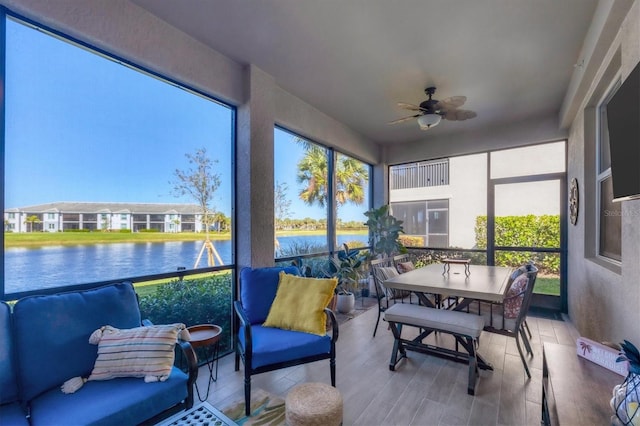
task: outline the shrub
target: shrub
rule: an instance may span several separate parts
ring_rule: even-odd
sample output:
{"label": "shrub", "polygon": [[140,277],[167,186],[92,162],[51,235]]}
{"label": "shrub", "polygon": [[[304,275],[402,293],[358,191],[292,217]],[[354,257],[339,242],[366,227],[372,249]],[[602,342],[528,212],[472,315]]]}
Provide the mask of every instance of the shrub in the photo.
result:
{"label": "shrub", "polygon": [[142,317],[151,321],[155,324],[183,323],[189,326],[200,324],[215,324],[222,327],[222,337],[220,341],[220,354],[231,350],[231,322],[232,314],[231,273],[225,273],[202,278],[175,280],[163,285],[159,285],[154,294],[140,297],[140,306]]}
{"label": "shrub", "polygon": [[[515,247],[542,247],[546,248],[553,247],[560,247],[559,222],[559,215],[545,215],[539,216],[528,215],[524,216],[503,216],[495,218],[495,242],[496,246]],[[542,273],[555,275],[559,274],[560,258],[558,253],[535,253],[527,252],[495,251],[496,264],[514,267],[524,264],[530,260],[534,261]],[[477,216],[475,225],[476,243],[477,248],[486,248],[487,222],[487,216]]]}
{"label": "shrub", "polygon": [[425,246],[424,237],[416,236],[400,235],[399,237],[399,241],[406,247],[423,247]]}
{"label": "shrub", "polygon": [[161,232],[157,229],[139,229],[138,232],[145,233],[154,233]]}

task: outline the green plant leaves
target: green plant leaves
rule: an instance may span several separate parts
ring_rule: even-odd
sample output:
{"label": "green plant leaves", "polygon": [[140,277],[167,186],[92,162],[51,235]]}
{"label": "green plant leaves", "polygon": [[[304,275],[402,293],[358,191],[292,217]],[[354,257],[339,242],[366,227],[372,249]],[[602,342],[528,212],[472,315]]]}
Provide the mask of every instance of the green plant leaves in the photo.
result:
{"label": "green plant leaves", "polygon": [[399,220],[390,214],[388,204],[377,208],[373,208],[363,214],[369,219],[365,224],[369,229],[370,233],[370,246],[372,246],[375,253],[390,256],[395,253],[405,253],[406,249],[399,240],[400,234],[405,232],[402,225],[403,221]]}

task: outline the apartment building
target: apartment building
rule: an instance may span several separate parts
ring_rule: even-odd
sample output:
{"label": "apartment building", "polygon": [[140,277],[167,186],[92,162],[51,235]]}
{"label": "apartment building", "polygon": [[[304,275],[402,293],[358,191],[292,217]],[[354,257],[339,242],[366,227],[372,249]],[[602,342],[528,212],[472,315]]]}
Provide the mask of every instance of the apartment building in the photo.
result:
{"label": "apartment building", "polygon": [[190,204],[134,203],[85,202],[54,202],[24,207],[7,209],[4,213],[4,229],[8,232],[53,232],[87,230],[91,231],[102,230],[129,230],[136,232],[147,230],[155,230],[159,232],[195,232],[203,230],[199,205]]}

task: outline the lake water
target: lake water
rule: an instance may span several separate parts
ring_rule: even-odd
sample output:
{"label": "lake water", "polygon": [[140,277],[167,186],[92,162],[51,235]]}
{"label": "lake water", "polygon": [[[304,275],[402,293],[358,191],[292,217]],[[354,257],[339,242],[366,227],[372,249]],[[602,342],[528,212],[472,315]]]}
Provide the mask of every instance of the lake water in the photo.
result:
{"label": "lake water", "polygon": [[[40,248],[10,248],[4,250],[4,277],[5,293],[10,293],[77,284],[95,282],[176,271],[180,267],[192,269],[202,246],[202,242],[166,242],[162,243],[138,243],[104,244],[84,246],[51,246]],[[327,238],[323,236],[280,236],[278,239],[281,249],[324,244]],[[230,240],[217,240],[213,243],[224,264],[232,263]],[[368,235],[339,235],[338,244],[357,240],[366,244]],[[206,267],[206,252],[200,262],[200,267]]]}

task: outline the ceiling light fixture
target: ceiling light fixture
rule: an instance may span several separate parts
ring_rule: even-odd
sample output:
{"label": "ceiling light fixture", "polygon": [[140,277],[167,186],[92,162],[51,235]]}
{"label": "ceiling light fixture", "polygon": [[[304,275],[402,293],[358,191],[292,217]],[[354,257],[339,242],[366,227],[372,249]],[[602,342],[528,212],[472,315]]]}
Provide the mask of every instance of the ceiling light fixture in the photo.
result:
{"label": "ceiling light fixture", "polygon": [[426,130],[439,124],[441,120],[441,116],[437,114],[433,113],[429,114],[427,114],[420,116],[417,120],[421,130]]}

